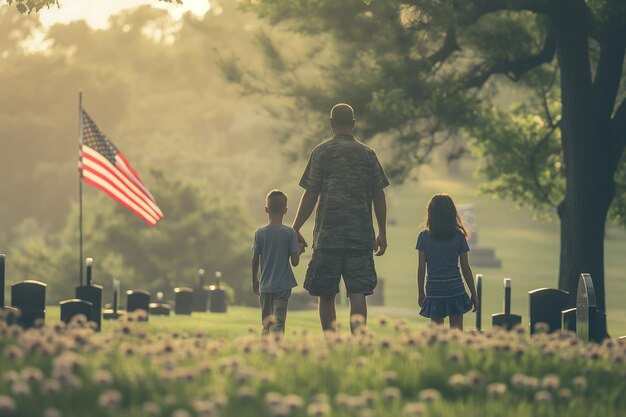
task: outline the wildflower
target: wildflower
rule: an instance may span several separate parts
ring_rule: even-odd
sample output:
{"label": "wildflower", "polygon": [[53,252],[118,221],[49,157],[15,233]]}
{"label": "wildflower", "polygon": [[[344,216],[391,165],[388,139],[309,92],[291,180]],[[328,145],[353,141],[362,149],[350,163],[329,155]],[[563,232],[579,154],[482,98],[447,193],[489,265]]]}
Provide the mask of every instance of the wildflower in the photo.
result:
{"label": "wildflower", "polygon": [[147,401],[149,402],[145,402],[142,406],[142,410],[144,414],[151,416],[157,416],[161,415],[161,408],[156,402],[152,401]]}
{"label": "wildflower", "polygon": [[14,345],[12,345],[5,350],[4,354],[6,359],[10,361],[16,361],[22,359],[24,355],[22,350],[18,347]]}
{"label": "wildflower", "polygon": [[545,376],[544,376],[542,380],[541,381],[541,386],[545,389],[551,390],[555,390],[559,388],[560,384],[560,379],[558,375],[554,374],[550,374]]}
{"label": "wildflower", "polygon": [[41,390],[43,394],[48,395],[52,395],[60,392],[62,387],[58,380],[53,379],[49,379],[49,380],[44,381],[42,385],[41,386]]}
{"label": "wildflower", "polygon": [[466,387],[468,384],[468,379],[465,375],[459,374],[455,374],[450,377],[448,381],[450,386],[455,389],[460,389]]}
{"label": "wildflower", "polygon": [[538,388],[540,384],[540,382],[538,378],[530,376],[529,376],[525,378],[525,388],[530,389],[528,390],[533,390]]}
{"label": "wildflower", "polygon": [[543,390],[539,390],[535,395],[535,401],[539,403],[550,403],[552,400],[552,395],[549,391]]}
{"label": "wildflower", "polygon": [[385,383],[389,384],[394,382],[397,381],[398,377],[397,373],[393,371],[387,371],[382,374],[382,378]]}
{"label": "wildflower", "polygon": [[244,387],[240,387],[237,392],[238,397],[243,400],[250,400],[255,398],[256,396],[256,392],[253,388],[245,386]]}
{"label": "wildflower", "polygon": [[587,378],[583,376],[577,376],[579,377],[575,377],[572,381],[572,386],[576,389],[580,391],[584,391],[587,387]]}
{"label": "wildflower", "polygon": [[425,389],[420,391],[418,395],[420,400],[427,403],[437,401],[441,396],[440,392],[434,389]]}
{"label": "wildflower", "polygon": [[53,407],[49,407],[45,409],[44,410],[42,414],[43,417],[63,417],[63,415],[59,409]]}
{"label": "wildflower", "polygon": [[92,380],[95,384],[104,386],[109,385],[111,384],[113,380],[113,376],[112,375],[109,371],[105,370],[99,370],[94,373],[94,375],[93,373]]}
{"label": "wildflower", "polygon": [[479,387],[483,385],[484,383],[484,378],[480,372],[476,371],[469,371],[467,375],[468,380],[470,384],[474,387]]}
{"label": "wildflower", "polygon": [[177,409],[172,412],[171,417],[192,417],[192,415],[188,410],[184,409]]}
{"label": "wildflower", "polygon": [[22,379],[31,384],[38,383],[44,379],[44,375],[40,368],[32,367],[26,367],[22,369],[21,374]]}
{"label": "wildflower", "polygon": [[366,390],[361,393],[361,398],[364,404],[368,406],[373,406],[375,402],[377,397],[377,393],[374,391],[370,390]]}
{"label": "wildflower", "polygon": [[403,408],[402,412],[405,416],[410,417],[420,417],[424,415],[426,410],[426,407],[421,403],[417,402],[413,402],[411,403],[407,403]]}
{"label": "wildflower", "polygon": [[11,387],[11,392],[13,396],[18,397],[27,396],[31,394],[31,390],[28,384],[24,381],[19,380],[14,383]]}
{"label": "wildflower", "polygon": [[16,382],[20,380],[20,376],[19,373],[14,370],[11,369],[4,372],[3,376],[3,380],[7,385],[11,385]]}
{"label": "wildflower", "polygon": [[487,386],[487,394],[492,397],[498,397],[506,393],[507,389],[507,385],[503,383],[492,383]]}
{"label": "wildflower", "polygon": [[328,414],[330,412],[330,408],[328,404],[323,402],[312,402],[307,408],[307,415],[311,417],[321,417]]}
{"label": "wildflower", "polygon": [[193,404],[193,408],[196,413],[200,416],[211,416],[215,415],[216,411],[216,405],[211,401],[202,400],[204,401],[195,401]]}
{"label": "wildflower", "polygon": [[350,324],[354,327],[358,327],[363,325],[367,322],[364,316],[359,314],[354,314],[350,316]]}
{"label": "wildflower", "polygon": [[304,407],[304,403],[303,399],[299,396],[295,394],[289,394],[291,395],[287,395],[284,399],[286,404],[291,412],[294,412],[303,408]]}
{"label": "wildflower", "polygon": [[561,389],[558,394],[558,398],[563,402],[567,402],[571,399],[572,395],[572,394],[571,390],[564,388],[566,389]]}
{"label": "wildflower", "polygon": [[388,401],[394,401],[401,398],[401,392],[398,388],[394,387],[388,387],[383,390],[383,397]]}
{"label": "wildflower", "polygon": [[361,409],[359,413],[359,417],[374,417],[375,415],[375,414],[372,410],[368,409]]}
{"label": "wildflower", "polygon": [[123,399],[122,394],[118,391],[113,389],[109,389],[100,394],[98,399],[98,403],[101,408],[112,410],[118,408],[121,404]]}
{"label": "wildflower", "polygon": [[378,324],[383,327],[387,326],[388,322],[388,320],[387,318],[383,316],[378,318]]}
{"label": "wildflower", "polygon": [[456,363],[460,362],[462,358],[462,354],[458,352],[454,351],[455,352],[450,352],[448,356],[451,362]]}
{"label": "wildflower", "polygon": [[4,395],[0,395],[0,415],[9,415],[15,412],[16,409],[16,405],[14,399],[9,396]]}
{"label": "wildflower", "polygon": [[218,409],[224,408],[228,403],[228,399],[229,398],[224,395],[220,394],[212,396],[212,400]]}

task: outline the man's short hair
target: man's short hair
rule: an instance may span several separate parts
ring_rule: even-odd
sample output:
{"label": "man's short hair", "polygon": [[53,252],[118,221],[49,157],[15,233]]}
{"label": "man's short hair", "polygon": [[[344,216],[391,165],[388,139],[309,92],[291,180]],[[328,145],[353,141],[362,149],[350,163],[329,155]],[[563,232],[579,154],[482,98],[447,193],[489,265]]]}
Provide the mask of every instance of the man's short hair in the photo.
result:
{"label": "man's short hair", "polygon": [[351,127],[355,120],[353,108],[349,104],[343,103],[338,103],[331,109],[330,118],[333,123],[336,127]]}
{"label": "man's short hair", "polygon": [[287,206],[287,197],[285,193],[276,189],[271,191],[267,194],[266,201],[266,205],[270,214],[282,214]]}

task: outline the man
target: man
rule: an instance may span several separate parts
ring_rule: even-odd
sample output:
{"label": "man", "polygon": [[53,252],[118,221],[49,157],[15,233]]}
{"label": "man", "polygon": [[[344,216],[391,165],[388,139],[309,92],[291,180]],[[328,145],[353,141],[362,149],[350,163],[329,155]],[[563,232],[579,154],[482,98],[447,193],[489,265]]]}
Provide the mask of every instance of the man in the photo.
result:
{"label": "man", "polygon": [[[309,264],[304,285],[310,294],[319,297],[319,314],[323,331],[332,331],[336,318],[335,297],[339,290],[339,282],[342,275],[350,302],[351,329],[354,333],[358,322],[352,319],[359,316],[366,320],[367,314],[366,296],[372,294],[377,281],[372,252],[379,256],[383,255],[387,247],[386,234],[386,203],[384,189],[389,183],[374,151],[356,140],[352,134],[355,124],[354,111],[348,104],[340,103],[331,108],[330,125],[334,137],[317,146],[312,152],[299,185],[305,189],[293,225],[301,244],[308,245],[300,232],[301,227],[308,219],[319,200],[315,221],[312,258]],[[372,204],[377,219],[378,233],[376,239],[372,221]]]}

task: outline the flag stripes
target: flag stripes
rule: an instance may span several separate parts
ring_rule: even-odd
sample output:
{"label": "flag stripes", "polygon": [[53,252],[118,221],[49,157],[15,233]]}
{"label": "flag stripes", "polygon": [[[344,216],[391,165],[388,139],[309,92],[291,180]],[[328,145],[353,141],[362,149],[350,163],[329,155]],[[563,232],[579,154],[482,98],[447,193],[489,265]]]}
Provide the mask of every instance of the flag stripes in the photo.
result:
{"label": "flag stripes", "polygon": [[145,221],[152,227],[164,216],[153,197],[146,188],[128,162],[108,138],[102,134],[86,112],[83,112],[84,121],[83,128],[83,140],[80,151],[80,160],[79,165],[82,177],[85,182],[105,192],[111,197]]}

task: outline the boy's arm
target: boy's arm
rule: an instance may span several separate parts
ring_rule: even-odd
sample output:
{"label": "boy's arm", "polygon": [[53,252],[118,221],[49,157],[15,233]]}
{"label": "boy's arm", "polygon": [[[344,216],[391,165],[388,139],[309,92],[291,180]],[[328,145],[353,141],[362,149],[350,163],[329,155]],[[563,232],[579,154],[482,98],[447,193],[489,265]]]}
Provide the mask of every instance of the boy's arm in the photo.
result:
{"label": "boy's arm", "polygon": [[469,264],[468,255],[467,251],[460,254],[460,259],[461,269],[462,273],[471,295],[474,305],[474,311],[476,311],[477,303],[478,305],[478,300],[476,291],[474,283],[473,273]]}
{"label": "boy's arm", "polygon": [[421,249],[418,253],[418,269],[417,273],[418,291],[418,305],[421,307],[425,299],[425,279],[426,259],[425,254]]}
{"label": "boy's arm", "polygon": [[260,261],[260,256],[257,254],[255,254],[252,259],[252,281],[253,291],[258,297],[259,293],[259,284],[258,273]]}
{"label": "boy's arm", "polygon": [[299,265],[300,255],[297,251],[296,253],[292,253],[290,256],[292,266],[295,267]]}
{"label": "boy's arm", "polygon": [[300,232],[300,229],[309,218],[311,215],[318,201],[319,193],[308,189],[304,191],[304,192],[301,198],[295,219],[293,223],[292,228],[296,231],[299,242],[303,243],[306,248],[308,245],[306,241]]}
{"label": "boy's arm", "polygon": [[376,239],[376,256],[382,256],[385,252],[387,247],[386,230],[386,216],[387,212],[386,199],[384,189],[379,189],[375,194],[373,199],[373,203],[375,215],[377,220],[378,228],[378,235]]}

